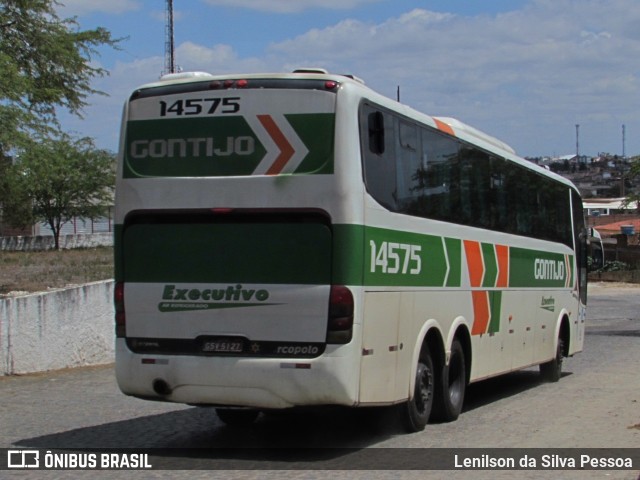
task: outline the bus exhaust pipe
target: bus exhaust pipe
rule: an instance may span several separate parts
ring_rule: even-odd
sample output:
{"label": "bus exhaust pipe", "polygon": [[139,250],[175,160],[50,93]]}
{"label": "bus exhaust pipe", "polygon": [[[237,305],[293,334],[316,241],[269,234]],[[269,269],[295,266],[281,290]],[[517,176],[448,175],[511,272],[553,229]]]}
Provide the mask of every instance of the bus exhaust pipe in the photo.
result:
{"label": "bus exhaust pipe", "polygon": [[161,379],[157,379],[153,381],[152,387],[155,393],[162,396],[167,396],[171,394],[172,393],[172,389],[170,387],[167,382]]}

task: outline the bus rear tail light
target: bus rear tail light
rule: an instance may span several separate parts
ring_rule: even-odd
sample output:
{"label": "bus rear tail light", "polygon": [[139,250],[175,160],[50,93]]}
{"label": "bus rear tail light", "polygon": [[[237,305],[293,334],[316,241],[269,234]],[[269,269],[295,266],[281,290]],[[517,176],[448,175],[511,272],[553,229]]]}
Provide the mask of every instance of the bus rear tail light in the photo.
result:
{"label": "bus rear tail light", "polygon": [[126,337],[126,321],[124,295],[124,282],[116,282],[114,292],[115,321],[115,332],[117,338],[122,338]]}
{"label": "bus rear tail light", "polygon": [[215,90],[220,89],[243,88],[249,88],[249,81],[246,79],[237,79],[239,80],[231,79],[227,79],[222,81],[216,80],[212,81],[209,85],[209,89]]}
{"label": "bus rear tail light", "polygon": [[354,301],[352,293],[347,287],[343,286],[332,285],[330,292],[327,338],[327,343],[332,344],[345,344],[351,341],[353,332],[354,310]]}

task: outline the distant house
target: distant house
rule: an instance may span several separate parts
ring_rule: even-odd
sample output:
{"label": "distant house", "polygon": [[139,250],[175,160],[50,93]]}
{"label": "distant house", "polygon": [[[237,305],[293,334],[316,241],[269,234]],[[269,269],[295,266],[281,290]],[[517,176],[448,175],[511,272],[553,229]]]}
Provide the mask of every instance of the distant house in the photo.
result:
{"label": "distant house", "polygon": [[[101,233],[113,232],[113,207],[110,207],[108,215],[94,220],[83,218],[75,217],[63,225],[61,231],[61,235],[84,234]],[[34,235],[40,235],[44,236],[49,235],[54,235],[51,229],[46,223],[40,223],[33,227],[35,232]]]}
{"label": "distant house", "polygon": [[[101,233],[113,232],[113,209],[112,207],[109,216],[100,218],[94,220],[83,218],[75,218],[64,224],[61,230],[61,235]],[[23,236],[52,236],[53,233],[50,227],[44,223],[40,223],[22,228],[17,228],[4,224],[0,221],[0,237]]]}
{"label": "distant house", "polygon": [[[110,206],[106,216],[93,220],[85,218],[75,217],[63,225],[61,231],[61,235],[85,234],[100,233],[108,233],[113,231],[113,223],[114,207]],[[22,228],[13,227],[2,221],[2,211],[0,207],[0,237],[27,236],[52,236],[53,232],[47,223],[39,223]]]}
{"label": "distant house", "polygon": [[2,213],[0,209],[0,237],[19,236],[28,236],[33,235],[33,227],[31,226],[23,228],[18,228],[12,227],[4,223],[2,219]]}
{"label": "distant house", "polygon": [[640,233],[640,218],[633,219],[628,219],[607,224],[599,225],[597,229],[603,237],[616,235],[627,232],[633,232],[633,234]]}
{"label": "distant house", "polygon": [[632,214],[637,211],[638,206],[635,201],[625,205],[625,198],[591,198],[583,200],[583,207],[587,216],[596,217],[623,214]]}

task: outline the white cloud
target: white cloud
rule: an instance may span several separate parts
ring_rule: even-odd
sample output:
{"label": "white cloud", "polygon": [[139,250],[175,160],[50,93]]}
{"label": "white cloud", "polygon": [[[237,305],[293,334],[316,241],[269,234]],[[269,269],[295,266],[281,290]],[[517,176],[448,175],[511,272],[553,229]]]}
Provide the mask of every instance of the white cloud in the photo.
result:
{"label": "white cloud", "polygon": [[364,4],[378,2],[383,0],[205,0],[209,5],[227,7],[238,7],[268,12],[281,13],[295,13],[314,8],[341,10],[351,9]]}
{"label": "white cloud", "polygon": [[193,70],[200,70],[209,72],[214,74],[231,73],[245,73],[263,71],[267,68],[265,61],[261,59],[253,58],[239,58],[235,50],[229,45],[220,44],[209,47],[189,42],[184,42],[177,47],[176,52],[176,57],[181,68],[186,71]]}
{"label": "white cloud", "polygon": [[[68,132],[82,132],[77,135],[95,137],[99,147],[117,150],[121,114],[123,104],[136,87],[157,81],[161,75],[164,67],[164,58],[160,55],[127,62],[118,61],[110,70],[110,75],[95,81],[93,87],[108,94],[108,96],[92,95],[81,119],[62,112],[61,119]],[[255,58],[240,58],[231,46],[220,44],[209,47],[190,42],[183,42],[176,47],[176,55],[178,66],[184,71],[204,71],[215,74],[256,72],[273,70],[264,60]],[[113,126],[105,130],[105,125]]]}
{"label": "white cloud", "polygon": [[[167,17],[167,10],[154,10],[149,13],[151,18],[160,22],[165,22]],[[173,14],[174,22],[178,22],[182,20],[188,16],[183,10],[177,10],[174,3],[174,7]],[[157,6],[165,6],[161,5],[159,1]]]}
{"label": "white cloud", "polygon": [[138,10],[141,6],[141,2],[134,0],[61,0],[62,6],[57,9],[65,16],[81,15],[93,13],[121,14],[130,11]]}
{"label": "white cloud", "polygon": [[[547,153],[544,148],[572,150],[574,144],[569,127],[591,118],[610,118],[612,130],[619,130],[618,121],[634,122],[639,130],[636,99],[640,97],[640,43],[635,25],[640,24],[640,3],[632,0],[587,0],[579,2],[568,0],[534,0],[525,9],[494,16],[466,17],[435,13],[419,9],[377,24],[346,20],[325,29],[314,29],[296,38],[270,45],[269,53],[285,60],[288,65],[311,64],[325,67],[333,71],[353,73],[365,79],[369,85],[389,96],[394,96],[396,85],[401,85],[403,101],[431,114],[458,116],[462,120],[515,144],[523,154]],[[558,131],[561,126],[567,126],[566,141]],[[585,137],[585,148],[602,149],[606,146],[589,145]],[[610,149],[614,151],[618,141],[614,137]]]}
{"label": "white cloud", "polygon": [[[177,62],[185,70],[201,70],[213,73],[288,71],[300,66],[319,66],[338,73],[352,73],[364,79],[368,86],[394,98],[397,84],[401,86],[402,101],[426,113],[456,117],[511,144],[523,155],[562,154],[575,150],[575,123],[581,124],[581,145],[585,153],[595,154],[599,151],[620,152],[620,126],[627,124],[627,152],[640,152],[640,120],[637,100],[640,95],[640,2],[632,0],[533,0],[523,9],[498,15],[468,16],[437,13],[422,9],[411,10],[378,23],[347,19],[326,28],[309,30],[303,35],[270,45],[263,51],[250,56],[242,56],[229,44],[208,45],[190,41],[179,44],[176,52]],[[103,80],[99,88],[110,93],[118,106],[113,116],[117,122],[121,103],[136,85],[156,80],[162,69],[163,58],[155,57],[116,65],[110,78]],[[272,9],[278,2],[268,2]]]}

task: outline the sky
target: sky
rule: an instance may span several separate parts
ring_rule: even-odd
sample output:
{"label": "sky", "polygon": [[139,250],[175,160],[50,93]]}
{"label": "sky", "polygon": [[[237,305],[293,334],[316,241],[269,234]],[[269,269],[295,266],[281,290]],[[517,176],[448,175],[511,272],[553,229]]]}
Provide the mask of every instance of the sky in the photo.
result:
{"label": "sky", "polygon": [[[633,0],[173,0],[176,62],[183,71],[204,71],[216,74],[272,72],[289,72],[298,67],[321,67],[335,73],[351,73],[363,79],[369,87],[393,99],[400,85],[401,102],[430,115],[454,117],[510,144],[521,156],[558,156],[576,153],[577,129],[580,154],[592,156],[605,152],[626,156],[640,155],[640,1]],[[165,43],[165,0],[61,0],[60,17],[76,16],[81,29],[104,27],[121,40],[120,49],[101,48],[91,62],[108,70],[110,75],[94,80],[93,87],[109,95],[89,97],[83,120],[62,113],[63,128],[78,135],[94,137],[99,147],[117,151],[122,105],[133,89],[142,84],[156,81],[163,71]]]}

